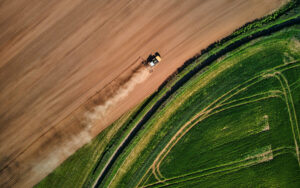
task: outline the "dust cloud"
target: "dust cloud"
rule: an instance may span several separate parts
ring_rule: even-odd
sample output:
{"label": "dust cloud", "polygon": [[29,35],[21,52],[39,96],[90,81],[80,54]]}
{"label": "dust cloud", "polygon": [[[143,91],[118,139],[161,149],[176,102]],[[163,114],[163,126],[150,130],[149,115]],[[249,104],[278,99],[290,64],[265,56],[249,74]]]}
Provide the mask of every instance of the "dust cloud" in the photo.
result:
{"label": "dust cloud", "polygon": [[59,146],[54,149],[52,153],[42,160],[35,161],[34,167],[31,171],[38,173],[43,173],[45,177],[48,174],[57,166],[61,163],[61,159],[66,158],[77,150],[77,146],[88,143],[92,138],[90,131],[93,125],[99,120],[105,121],[105,117],[111,107],[112,107],[127,96],[134,89],[136,85],[141,83],[147,79],[150,75],[149,70],[145,66],[141,65],[134,69],[129,75],[122,79],[116,80],[116,83],[114,84],[106,90],[104,90],[101,96],[105,101],[100,104],[93,107],[91,111],[88,111],[85,115],[83,123],[85,128],[77,134],[73,135],[68,139],[67,139]]}
{"label": "dust cloud", "polygon": [[71,136],[70,138],[66,139],[59,145],[55,146],[55,147],[52,152],[45,157],[43,158],[37,158],[32,162],[34,167],[30,170],[35,174],[41,174],[45,176],[53,171],[57,166],[61,164],[62,160],[66,158],[75,152],[78,148],[78,146],[83,145],[81,144],[86,144],[92,140],[92,136],[89,131],[89,128],[87,127],[79,133]]}
{"label": "dust cloud", "polygon": [[[117,85],[120,87],[114,88],[112,92],[111,90],[109,96],[105,96],[106,100],[101,104],[94,107],[92,111],[87,112],[85,115],[85,123],[87,127],[92,127],[93,124],[100,119],[105,122],[105,117],[110,109],[110,108],[114,106],[120,101],[129,95],[129,94],[135,87],[137,85],[141,83],[147,79],[150,75],[150,74],[149,70],[143,65],[141,65],[132,71],[130,75],[126,77],[126,79],[121,80],[117,81]],[[106,94],[104,93],[104,95],[108,95]]]}

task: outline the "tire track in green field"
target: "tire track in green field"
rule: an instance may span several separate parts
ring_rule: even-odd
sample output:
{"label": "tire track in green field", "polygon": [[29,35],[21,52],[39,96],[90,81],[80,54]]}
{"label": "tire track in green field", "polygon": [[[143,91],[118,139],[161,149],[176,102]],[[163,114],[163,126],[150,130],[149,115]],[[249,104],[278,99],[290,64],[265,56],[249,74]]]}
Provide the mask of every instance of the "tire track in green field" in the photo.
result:
{"label": "tire track in green field", "polygon": [[[142,178],[138,185],[140,185],[144,186],[145,182],[146,184],[147,182],[151,176],[152,175],[154,174],[150,171],[150,169],[145,173],[146,177],[144,178]],[[141,180],[145,179],[144,180],[144,181]]]}
{"label": "tire track in green field", "polygon": [[291,148],[287,147],[281,147],[274,149],[271,148],[271,145],[269,145],[260,149],[262,149],[262,151],[258,153],[254,153],[254,155],[247,156],[239,160],[234,161],[227,163],[226,163],[209,168],[203,169],[197,171],[174,177],[167,179],[163,182],[158,182],[146,185],[143,187],[163,187],[172,185],[182,183],[201,178],[207,176],[219,173],[222,173],[230,171],[230,172],[239,170],[265,162],[269,161],[273,159],[276,152],[276,156],[286,153],[291,153]]}
{"label": "tire track in green field", "polygon": [[[292,147],[279,147],[277,148],[272,150],[272,159],[269,159],[271,160],[280,155],[290,153],[290,154],[294,154],[293,150],[295,149]],[[263,160],[259,161],[256,161],[258,162],[254,164],[254,162],[252,165],[248,163],[246,164],[241,165],[240,168],[225,169],[224,171],[219,171],[215,173],[224,173],[225,171],[225,174],[234,172],[242,169],[245,168],[259,164],[263,162],[265,162],[270,161],[268,160]],[[187,182],[196,179],[198,179],[204,176],[198,176],[195,178],[183,181],[176,182],[176,184],[181,183]],[[271,157],[270,152],[266,154]],[[262,156],[257,155],[258,158]],[[172,184],[168,184],[165,186],[168,186]],[[164,187],[165,185],[164,186],[158,186],[160,187]],[[203,175],[205,176],[207,175]],[[174,182],[173,184],[175,184]]]}
{"label": "tire track in green field", "polygon": [[299,130],[298,124],[297,117],[294,105],[293,100],[289,86],[288,82],[284,75],[280,72],[274,72],[275,76],[279,81],[281,84],[283,91],[284,89],[284,94],[287,107],[289,115],[290,121],[291,126],[294,139],[296,152],[298,163],[299,167],[300,166],[299,149],[299,143],[300,139]]}

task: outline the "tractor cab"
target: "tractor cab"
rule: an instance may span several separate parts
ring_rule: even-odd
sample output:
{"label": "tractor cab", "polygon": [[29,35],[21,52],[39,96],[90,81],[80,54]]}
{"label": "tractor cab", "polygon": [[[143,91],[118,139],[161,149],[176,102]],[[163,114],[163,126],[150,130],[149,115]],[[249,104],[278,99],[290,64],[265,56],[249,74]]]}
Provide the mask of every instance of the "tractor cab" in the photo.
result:
{"label": "tractor cab", "polygon": [[153,67],[161,61],[161,57],[159,53],[157,51],[153,56],[151,53],[147,59],[146,63],[151,67]]}

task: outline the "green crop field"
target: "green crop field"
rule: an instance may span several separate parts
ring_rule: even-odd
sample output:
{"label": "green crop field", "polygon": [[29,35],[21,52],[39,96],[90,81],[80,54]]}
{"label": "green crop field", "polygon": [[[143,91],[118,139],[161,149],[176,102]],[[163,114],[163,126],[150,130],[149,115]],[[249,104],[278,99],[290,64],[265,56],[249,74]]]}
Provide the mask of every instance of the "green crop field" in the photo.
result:
{"label": "green crop field", "polygon": [[[111,126],[100,134],[90,143],[79,150],[35,187],[91,187],[95,185],[99,187],[277,187],[300,187],[300,157],[299,153],[300,139],[299,129],[300,97],[300,10],[299,1],[295,0],[273,14],[247,25],[234,33],[226,40],[216,43],[195,60],[169,79],[159,90],[137,107],[123,116]],[[130,140],[118,154],[115,160],[111,160],[113,154],[125,139],[129,134]],[[95,184],[105,166],[113,161],[98,184]],[[132,134],[137,126],[136,133]],[[200,65],[201,69],[195,71]],[[279,30],[277,26],[283,26]]]}

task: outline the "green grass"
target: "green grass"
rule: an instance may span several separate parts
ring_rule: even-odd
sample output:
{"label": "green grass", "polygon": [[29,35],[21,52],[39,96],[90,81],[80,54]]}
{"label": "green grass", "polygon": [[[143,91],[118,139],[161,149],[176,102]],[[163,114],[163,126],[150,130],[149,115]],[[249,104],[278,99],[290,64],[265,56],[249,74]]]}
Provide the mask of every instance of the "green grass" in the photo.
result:
{"label": "green grass", "polygon": [[[273,34],[267,37],[262,37],[252,41],[227,54],[197,74],[167,100],[143,127],[114,164],[101,185],[103,187],[132,187],[156,183],[154,186],[162,186],[166,184],[160,183],[149,169],[159,154],[177,132],[198,113],[208,107],[213,110],[207,114],[213,114],[205,119],[195,118],[187,128],[192,127],[170,151],[160,165],[161,179],[166,178],[166,182],[173,186],[188,186],[207,187],[221,185],[225,187],[242,186],[284,186],[288,185],[297,187],[299,183],[299,166],[295,153],[292,129],[289,125],[290,115],[287,108],[291,108],[291,101],[295,109],[300,109],[299,91],[300,93],[299,68],[293,68],[289,65],[277,68],[287,80],[291,91],[288,96],[283,93],[287,90],[276,76],[264,78],[260,75],[274,73],[276,67],[295,61],[299,65],[300,54],[298,46],[300,26],[294,26]],[[299,15],[299,6],[294,7],[280,16],[271,15],[247,25],[238,32],[233,33],[230,40],[220,42],[179,73],[174,75],[148,102],[146,106],[136,115],[142,104],[130,113],[127,114],[99,135],[90,143],[79,150],[35,187],[91,187],[112,154],[125,137],[155,103],[160,98],[181,78],[212,55],[218,52],[234,42],[259,31],[281,23]],[[266,125],[265,114],[268,116],[267,121],[271,130],[261,131]],[[232,91],[215,104],[212,102],[231,90]],[[272,159],[264,161],[263,157]],[[287,160],[284,166],[280,164]],[[296,117],[300,112],[296,110]]]}

